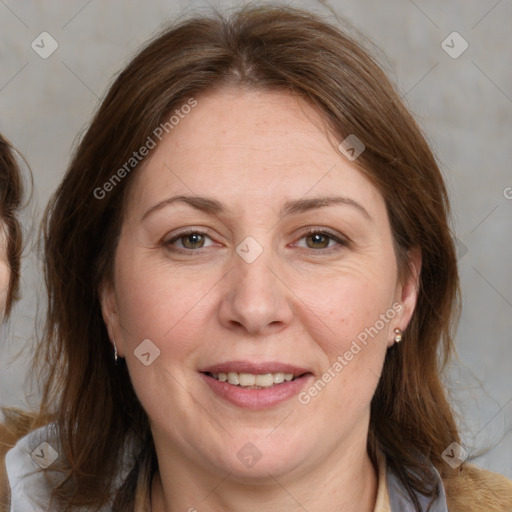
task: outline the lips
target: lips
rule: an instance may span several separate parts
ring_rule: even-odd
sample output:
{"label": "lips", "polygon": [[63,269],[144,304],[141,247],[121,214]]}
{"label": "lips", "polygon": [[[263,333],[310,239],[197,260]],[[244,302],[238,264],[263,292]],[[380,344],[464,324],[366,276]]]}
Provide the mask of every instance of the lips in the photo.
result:
{"label": "lips", "polygon": [[252,409],[261,409],[276,405],[299,393],[313,374],[309,369],[293,365],[276,362],[266,362],[256,363],[245,361],[231,361],[203,368],[200,371],[206,383],[215,394],[237,406]]}

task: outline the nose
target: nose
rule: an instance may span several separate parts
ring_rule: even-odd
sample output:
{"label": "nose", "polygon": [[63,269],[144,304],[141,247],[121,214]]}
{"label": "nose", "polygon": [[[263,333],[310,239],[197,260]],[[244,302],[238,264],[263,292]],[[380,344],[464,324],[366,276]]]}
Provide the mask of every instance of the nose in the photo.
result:
{"label": "nose", "polygon": [[225,327],[254,335],[265,335],[279,332],[288,326],[293,318],[292,303],[293,294],[286,284],[279,270],[279,266],[272,262],[270,256],[265,252],[255,261],[248,263],[235,255],[235,267],[226,275],[223,293],[219,307],[219,315],[221,324]]}

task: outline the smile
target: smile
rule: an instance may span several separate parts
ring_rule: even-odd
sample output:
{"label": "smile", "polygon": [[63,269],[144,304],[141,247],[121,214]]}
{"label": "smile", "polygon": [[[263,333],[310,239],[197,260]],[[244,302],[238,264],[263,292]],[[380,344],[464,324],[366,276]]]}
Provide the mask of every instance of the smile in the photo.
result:
{"label": "smile", "polygon": [[296,396],[314,376],[309,369],[277,362],[265,362],[257,363],[250,361],[232,361],[200,369],[200,374],[213,395],[223,401],[245,409],[259,410],[273,407]]}
{"label": "smile", "polygon": [[281,372],[260,374],[256,374],[232,372],[227,373],[223,372],[217,373],[208,373],[206,374],[221,382],[226,382],[234,386],[252,389],[257,389],[268,388],[282,383],[291,381],[301,376],[294,376],[293,373],[285,373]]}

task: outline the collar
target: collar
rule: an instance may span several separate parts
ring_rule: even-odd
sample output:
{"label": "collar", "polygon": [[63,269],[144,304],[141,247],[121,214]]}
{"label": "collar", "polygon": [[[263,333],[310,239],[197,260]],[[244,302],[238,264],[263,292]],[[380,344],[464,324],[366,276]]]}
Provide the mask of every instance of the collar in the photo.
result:
{"label": "collar", "polygon": [[[410,497],[398,476],[387,467],[385,455],[380,452],[377,453],[378,473],[378,486],[376,504],[373,512],[416,512]],[[436,468],[431,463],[431,471],[440,490],[439,495],[433,500],[417,492],[415,493],[422,508],[422,511],[435,512],[448,512],[445,492],[442,480]]]}

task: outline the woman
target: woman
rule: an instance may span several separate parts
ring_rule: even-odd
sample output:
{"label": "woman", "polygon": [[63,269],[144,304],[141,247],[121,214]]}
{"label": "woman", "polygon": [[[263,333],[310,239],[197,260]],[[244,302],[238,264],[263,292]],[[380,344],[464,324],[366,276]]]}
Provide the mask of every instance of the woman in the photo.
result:
{"label": "woman", "polygon": [[0,318],[9,315],[18,292],[21,254],[22,249],[21,230],[17,217],[23,191],[20,171],[9,143],[0,133],[0,242]]}
{"label": "woman", "polygon": [[[19,211],[23,194],[23,187],[20,169],[15,156],[15,152],[10,143],[0,134],[0,322],[9,317],[14,303],[18,299],[22,245],[21,227],[18,220]],[[16,439],[15,433],[7,430],[4,426],[0,424],[0,453],[4,453],[6,447]],[[0,496],[2,494],[5,477],[4,468],[0,466]],[[19,427],[19,431],[26,430]]]}
{"label": "woman", "polygon": [[12,510],[103,510],[128,511],[210,510],[447,511],[510,510],[512,486],[505,478],[475,468],[461,458],[458,429],[440,381],[439,353],[445,363],[453,351],[452,335],[458,287],[455,251],[447,222],[448,202],[441,174],[422,134],[379,67],[355,41],[311,13],[292,8],[244,8],[228,19],[218,16],[193,18],[170,28],[138,54],[115,81],[78,148],[65,177],[48,208],[45,225],[47,282],[49,303],[46,332],[37,357],[45,363],[46,381],[41,410],[30,430],[5,456]]}

